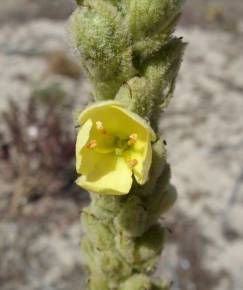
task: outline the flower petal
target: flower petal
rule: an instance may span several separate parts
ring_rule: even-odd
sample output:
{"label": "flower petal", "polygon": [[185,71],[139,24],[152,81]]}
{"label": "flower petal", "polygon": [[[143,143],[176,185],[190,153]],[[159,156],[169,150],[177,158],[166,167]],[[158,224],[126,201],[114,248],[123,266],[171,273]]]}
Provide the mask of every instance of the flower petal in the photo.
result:
{"label": "flower petal", "polygon": [[157,140],[156,139],[156,135],[153,129],[149,126],[145,120],[138,115],[123,108],[121,105],[119,107],[117,104],[112,106],[114,107],[112,108],[117,108],[115,109],[121,112],[125,115],[130,118],[142,128],[147,132],[151,133],[150,134],[149,142]]}
{"label": "flower petal", "polygon": [[137,130],[142,129],[146,132],[150,132],[150,137],[151,141],[155,141],[156,136],[153,130],[141,117],[134,113],[124,108],[123,108],[121,104],[115,101],[105,101],[95,104],[91,105],[80,114],[79,119],[79,123],[82,125],[87,119],[92,118],[93,122],[99,121],[103,122],[107,130],[115,134],[119,131],[121,137],[126,137],[130,134]]}
{"label": "flower petal", "polygon": [[123,195],[129,193],[132,185],[132,171],[128,167],[126,163],[123,158],[115,156],[111,154],[109,155],[104,155],[102,162],[95,167],[93,171],[86,175],[83,175],[76,180],[77,185],[82,187],[89,191],[101,194],[112,195]]}
{"label": "flower petal", "polygon": [[77,172],[80,172],[81,168],[82,161],[82,157],[81,152],[84,147],[87,143],[89,139],[91,130],[93,124],[91,119],[89,119],[84,123],[86,124],[82,125],[78,132],[76,144],[76,168]]}
{"label": "flower petal", "polygon": [[143,149],[141,148],[143,150],[138,150],[134,149],[131,154],[131,158],[134,159],[136,159],[138,163],[137,164],[133,169],[134,176],[138,183],[142,185],[146,183],[148,179],[149,175],[149,171],[151,166],[152,160],[152,148],[150,142],[148,143],[143,144]]}

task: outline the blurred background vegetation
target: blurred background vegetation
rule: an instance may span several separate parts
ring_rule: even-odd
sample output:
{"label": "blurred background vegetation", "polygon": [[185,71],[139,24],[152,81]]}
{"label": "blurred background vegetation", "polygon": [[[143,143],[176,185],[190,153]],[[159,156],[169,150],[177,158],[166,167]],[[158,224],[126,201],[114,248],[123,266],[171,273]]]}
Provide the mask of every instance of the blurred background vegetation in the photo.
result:
{"label": "blurred background vegetation", "polygon": [[[85,279],[79,247],[80,234],[79,213],[88,200],[88,195],[73,184],[76,176],[74,163],[75,129],[75,116],[92,98],[89,85],[82,74],[68,35],[68,17],[76,6],[73,0],[7,0],[0,3],[0,193],[0,290],[73,290],[84,289]],[[186,0],[177,34],[182,35],[189,44],[179,78],[175,97],[169,109],[162,117],[160,127],[167,140],[169,151],[169,157],[174,175],[173,180],[180,194],[177,205],[161,222],[167,224],[169,240],[156,275],[162,276],[172,282],[172,290],[241,290],[243,283],[242,273],[243,265],[242,255],[243,249],[243,158],[242,154],[243,138],[242,130],[243,126],[243,82],[242,78],[243,58],[242,53],[243,17],[243,5],[241,0]]]}

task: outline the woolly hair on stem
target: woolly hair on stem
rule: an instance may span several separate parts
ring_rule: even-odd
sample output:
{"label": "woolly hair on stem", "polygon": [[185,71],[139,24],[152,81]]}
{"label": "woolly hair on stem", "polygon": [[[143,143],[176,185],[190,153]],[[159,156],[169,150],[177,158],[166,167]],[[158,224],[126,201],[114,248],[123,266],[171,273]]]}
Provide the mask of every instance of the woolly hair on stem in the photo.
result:
{"label": "woolly hair on stem", "polygon": [[151,277],[164,246],[166,235],[166,230],[157,220],[168,211],[174,203],[177,195],[175,187],[170,184],[170,168],[166,159],[166,146],[162,136],[158,136],[157,130],[159,114],[169,103],[173,95],[177,75],[181,62],[185,45],[181,39],[172,35],[180,15],[182,0],[77,0],[78,7],[71,16],[70,23],[70,30],[75,48],[79,55],[81,64],[92,85],[95,102],[106,100],[114,100],[119,102],[128,110],[138,115],[151,125],[157,135],[157,139],[152,145],[152,164],[150,169],[148,181],[142,186],[134,181],[130,191],[127,195],[119,196],[108,196],[90,192],[91,204],[81,213],[81,220],[85,235],[82,239],[81,246],[89,276],[86,289],[93,290],[161,290],[169,287],[160,280],[154,281]]}

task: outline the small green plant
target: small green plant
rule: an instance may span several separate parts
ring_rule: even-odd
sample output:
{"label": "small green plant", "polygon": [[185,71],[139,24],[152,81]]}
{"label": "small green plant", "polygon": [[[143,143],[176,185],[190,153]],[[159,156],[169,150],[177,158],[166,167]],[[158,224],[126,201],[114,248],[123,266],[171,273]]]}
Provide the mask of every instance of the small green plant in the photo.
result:
{"label": "small green plant", "polygon": [[80,56],[81,63],[92,84],[96,104],[87,108],[79,117],[77,121],[79,127],[76,149],[76,162],[77,172],[81,175],[77,180],[77,184],[91,192],[91,205],[83,210],[81,217],[84,234],[81,244],[89,274],[87,286],[89,290],[160,290],[169,288],[162,280],[154,281],[151,277],[164,245],[167,230],[158,222],[159,217],[169,210],[176,200],[176,190],[170,183],[170,168],[166,159],[166,142],[158,131],[159,114],[169,103],[173,95],[176,78],[180,65],[185,45],[181,39],[172,35],[179,18],[182,0],[78,0],[78,7],[71,17],[70,29],[75,47]]}

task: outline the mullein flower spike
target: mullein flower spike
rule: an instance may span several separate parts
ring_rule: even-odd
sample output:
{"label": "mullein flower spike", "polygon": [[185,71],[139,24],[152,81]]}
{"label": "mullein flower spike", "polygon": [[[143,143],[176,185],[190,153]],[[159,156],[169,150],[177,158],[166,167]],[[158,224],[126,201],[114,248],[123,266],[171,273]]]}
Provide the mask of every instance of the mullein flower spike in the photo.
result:
{"label": "mullein flower spike", "polygon": [[76,168],[78,173],[83,175],[77,179],[76,183],[87,190],[101,194],[116,195],[121,195],[129,193],[133,182],[132,174],[138,183],[142,185],[147,181],[152,159],[152,149],[151,142],[155,140],[155,134],[151,127],[140,117],[124,108],[116,102],[108,101],[104,101],[89,107],[79,116],[79,120],[80,128],[78,134],[76,146]]}
{"label": "mullein flower spike", "polygon": [[173,205],[177,196],[176,188],[170,184],[171,171],[167,162],[164,138],[158,133],[159,115],[168,105],[173,95],[175,84],[185,45],[181,39],[172,35],[179,18],[182,0],[76,0],[78,6],[71,17],[70,27],[73,43],[83,68],[93,86],[94,104],[88,107],[79,115],[76,154],[77,184],[90,192],[91,202],[81,215],[81,219],[84,235],[80,244],[89,274],[87,290],[165,290],[169,287],[161,280],[154,281],[152,275],[164,246],[167,229],[158,222],[160,216],[165,214]]}

